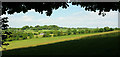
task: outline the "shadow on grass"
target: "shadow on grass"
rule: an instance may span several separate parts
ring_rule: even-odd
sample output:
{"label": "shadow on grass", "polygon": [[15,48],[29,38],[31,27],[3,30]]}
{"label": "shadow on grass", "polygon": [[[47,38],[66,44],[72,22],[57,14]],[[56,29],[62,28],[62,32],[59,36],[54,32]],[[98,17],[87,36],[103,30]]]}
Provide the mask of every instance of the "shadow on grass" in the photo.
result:
{"label": "shadow on grass", "polygon": [[42,45],[34,47],[23,48],[10,50],[4,51],[1,53],[4,55],[107,55],[105,56],[109,55],[112,56],[116,56],[120,54],[119,50],[120,51],[119,43],[120,41],[120,33],[113,33],[111,34],[100,35],[96,36],[88,37],[76,40],[67,41],[55,43],[54,44]]}

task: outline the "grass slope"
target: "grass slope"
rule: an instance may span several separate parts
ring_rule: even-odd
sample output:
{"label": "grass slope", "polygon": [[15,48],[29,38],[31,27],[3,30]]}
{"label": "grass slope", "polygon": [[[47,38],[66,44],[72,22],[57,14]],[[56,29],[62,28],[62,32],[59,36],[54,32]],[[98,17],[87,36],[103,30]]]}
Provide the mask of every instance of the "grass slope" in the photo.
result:
{"label": "grass slope", "polygon": [[29,47],[16,49],[4,51],[3,52],[2,54],[5,55],[114,55],[112,56],[118,55],[120,54],[119,50],[120,50],[119,46],[120,36],[119,37],[120,33],[120,32],[118,33],[117,31],[116,33],[112,33],[100,35],[86,37],[84,38],[73,40],[61,42],[50,44],[37,46],[33,47]]}
{"label": "grass slope", "polygon": [[23,48],[28,47],[41,45],[53,43],[64,41],[74,40],[75,39],[79,39],[84,37],[97,35],[109,33],[117,32],[119,31],[112,31],[110,32],[96,33],[86,34],[74,35],[62,36],[56,37],[50,38],[52,37],[40,38],[35,38],[31,39],[21,40],[13,41],[9,42],[10,45],[6,47],[5,45],[4,48],[5,46],[7,50],[19,48]]}

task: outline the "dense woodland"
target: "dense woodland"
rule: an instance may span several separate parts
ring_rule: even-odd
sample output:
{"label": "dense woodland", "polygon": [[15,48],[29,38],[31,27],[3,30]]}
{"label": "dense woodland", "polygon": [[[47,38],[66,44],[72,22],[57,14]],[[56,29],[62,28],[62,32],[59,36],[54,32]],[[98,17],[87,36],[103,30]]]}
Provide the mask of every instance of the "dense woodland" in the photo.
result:
{"label": "dense woodland", "polygon": [[[21,28],[8,28],[7,30],[3,30],[2,34],[3,32],[3,34],[7,33],[10,35],[5,36],[8,38],[2,41],[4,41],[4,42],[8,41],[21,40],[35,38],[39,38],[52,37],[63,36],[70,35],[85,34],[91,33],[106,32],[116,30],[120,30],[119,28],[111,28],[107,27],[101,28],[74,28],[60,27],[56,25],[46,25],[42,26],[36,25],[35,27],[31,26],[24,26]],[[9,32],[6,32],[7,31]]]}

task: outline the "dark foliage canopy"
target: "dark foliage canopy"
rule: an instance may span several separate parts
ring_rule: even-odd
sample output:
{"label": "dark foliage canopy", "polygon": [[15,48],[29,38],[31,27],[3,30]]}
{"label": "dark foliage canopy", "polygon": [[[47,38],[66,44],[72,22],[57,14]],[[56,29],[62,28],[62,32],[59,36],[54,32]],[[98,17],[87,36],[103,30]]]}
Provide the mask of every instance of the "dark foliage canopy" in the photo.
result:
{"label": "dark foliage canopy", "polygon": [[50,3],[36,2],[20,2],[16,3],[16,2],[11,3],[7,2],[9,3],[6,2],[1,4],[3,5],[2,11],[3,13],[1,14],[5,14],[7,13],[5,12],[6,10],[8,14],[14,14],[15,12],[20,13],[22,10],[24,14],[25,13],[29,10],[34,9],[35,11],[40,13],[43,14],[43,11],[47,11],[46,14],[48,16],[50,16],[52,14],[52,10],[55,9],[55,10],[59,8],[59,7],[66,8],[69,6],[66,2],[60,3],[61,2],[57,3],[53,2],[54,3],[48,2]]}
{"label": "dark foliage canopy", "polygon": [[[78,2],[73,2],[72,5],[81,5],[81,7],[85,8],[86,11],[93,11],[96,12],[96,10],[99,10],[99,15],[101,15],[102,14],[104,17],[106,14],[104,12],[110,12],[111,9],[112,11],[119,11],[120,12],[120,2],[91,2],[90,4],[89,2],[84,3],[86,2],[78,3]],[[103,13],[102,13],[103,12]]]}
{"label": "dark foliage canopy", "polygon": [[[53,10],[56,10],[60,7],[65,8],[65,9],[69,7],[69,5],[68,2],[8,2],[3,2],[2,5],[2,14],[6,14],[6,13],[10,14],[14,14],[15,12],[20,13],[21,12],[25,13],[29,10],[34,9],[35,11],[40,13],[43,14],[43,11],[46,11],[46,15],[49,16],[52,14]],[[77,5],[78,6],[79,5],[84,8],[85,8],[86,11],[92,11],[96,12],[97,9],[99,12],[98,14],[101,15],[102,13],[103,16],[106,15],[104,12],[109,12],[110,10],[115,11],[119,11],[120,13],[120,2],[69,2],[70,3],[72,3],[72,5]]]}

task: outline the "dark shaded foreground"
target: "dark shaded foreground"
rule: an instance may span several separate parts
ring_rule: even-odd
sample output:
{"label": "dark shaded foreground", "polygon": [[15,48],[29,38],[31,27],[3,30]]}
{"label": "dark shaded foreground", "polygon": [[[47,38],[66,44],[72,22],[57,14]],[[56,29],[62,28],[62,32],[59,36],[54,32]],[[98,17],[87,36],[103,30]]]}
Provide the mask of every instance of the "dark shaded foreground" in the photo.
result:
{"label": "dark shaded foreground", "polygon": [[114,33],[102,35],[95,36],[83,38],[78,40],[74,40],[62,42],[52,44],[44,45],[33,47],[23,48],[10,50],[4,51],[2,53],[3,56],[14,55],[18,55],[16,56],[23,55],[32,55],[34,56],[39,55],[37,56],[46,55],[53,55],[51,56],[56,55],[72,55],[76,56],[74,55],[87,56],[92,56],[90,55],[95,56],[93,55],[100,56],[120,56],[119,53],[120,55],[120,32],[118,33]]}

